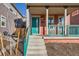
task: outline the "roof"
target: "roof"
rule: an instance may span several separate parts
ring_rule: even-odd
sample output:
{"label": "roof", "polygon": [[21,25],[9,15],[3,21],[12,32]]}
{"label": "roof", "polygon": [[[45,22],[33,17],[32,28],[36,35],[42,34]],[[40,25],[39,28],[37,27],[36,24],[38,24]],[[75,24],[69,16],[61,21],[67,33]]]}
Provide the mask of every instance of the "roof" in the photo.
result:
{"label": "roof", "polygon": [[55,7],[54,6],[56,7],[57,5],[58,7],[61,6],[69,6],[73,7],[78,6],[79,8],[79,3],[29,3],[26,5],[31,6],[40,6],[38,7],[42,6],[40,7],[49,6],[49,7],[51,6]]}
{"label": "roof", "polygon": [[17,8],[16,9],[15,3],[11,3],[11,4],[21,16],[24,17]]}
{"label": "roof", "polygon": [[27,4],[30,10],[30,13],[33,14],[44,14],[45,16],[46,10],[45,12],[46,8],[44,7],[50,7],[48,8],[49,10],[49,14],[60,14],[64,15],[64,10],[65,8],[63,7],[69,7],[67,8],[68,10],[68,14],[72,13],[74,10],[79,9],[79,3],[29,3]]}

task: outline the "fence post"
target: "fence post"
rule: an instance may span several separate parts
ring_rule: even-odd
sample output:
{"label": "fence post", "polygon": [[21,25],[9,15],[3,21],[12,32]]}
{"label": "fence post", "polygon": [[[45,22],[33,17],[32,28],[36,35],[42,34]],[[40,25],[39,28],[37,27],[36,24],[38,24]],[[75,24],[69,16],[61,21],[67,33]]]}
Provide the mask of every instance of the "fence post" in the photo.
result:
{"label": "fence post", "polygon": [[4,47],[3,40],[3,35],[2,34],[0,35],[1,39],[0,37],[1,42],[2,52],[5,57]]}
{"label": "fence post", "polygon": [[18,55],[18,49],[19,45],[20,33],[20,28],[18,31],[18,37],[16,45],[16,55]]}

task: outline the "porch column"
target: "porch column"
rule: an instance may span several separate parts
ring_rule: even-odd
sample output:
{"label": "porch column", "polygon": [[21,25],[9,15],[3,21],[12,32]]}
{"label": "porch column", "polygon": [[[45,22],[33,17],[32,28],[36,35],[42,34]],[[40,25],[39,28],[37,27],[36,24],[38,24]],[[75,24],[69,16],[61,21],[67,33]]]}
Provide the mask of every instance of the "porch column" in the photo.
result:
{"label": "porch column", "polygon": [[65,8],[64,13],[64,20],[65,18],[64,23],[65,27],[64,25],[65,29],[65,33],[64,31],[65,35],[67,35],[67,20],[66,22],[67,18],[67,7],[63,7]]}
{"label": "porch column", "polygon": [[46,7],[46,27],[47,33],[45,34],[48,34],[48,7]]}
{"label": "porch column", "polygon": [[26,16],[26,28],[28,28],[30,24],[30,16],[29,7],[27,5]]}

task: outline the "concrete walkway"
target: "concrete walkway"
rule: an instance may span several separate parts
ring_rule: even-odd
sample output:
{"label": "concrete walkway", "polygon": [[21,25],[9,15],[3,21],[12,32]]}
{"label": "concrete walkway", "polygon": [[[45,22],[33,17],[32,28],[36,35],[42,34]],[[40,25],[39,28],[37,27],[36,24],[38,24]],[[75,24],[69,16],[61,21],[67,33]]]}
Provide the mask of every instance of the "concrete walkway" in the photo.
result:
{"label": "concrete walkway", "polygon": [[27,51],[27,56],[47,56],[47,53],[45,45],[44,39],[42,39],[42,36],[37,36],[31,35],[29,38],[28,46]]}

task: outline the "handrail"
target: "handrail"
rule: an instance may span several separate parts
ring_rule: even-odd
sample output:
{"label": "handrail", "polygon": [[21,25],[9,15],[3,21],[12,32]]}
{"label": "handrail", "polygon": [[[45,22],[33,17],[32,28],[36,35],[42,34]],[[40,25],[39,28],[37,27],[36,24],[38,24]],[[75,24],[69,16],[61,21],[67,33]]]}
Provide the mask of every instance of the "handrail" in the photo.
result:
{"label": "handrail", "polygon": [[[50,25],[48,29],[48,34],[50,35],[64,35],[64,26],[62,25]],[[50,33],[51,33],[52,34],[50,34]]]}
{"label": "handrail", "polygon": [[27,28],[26,33],[27,31],[26,36],[26,38],[24,40],[24,56],[26,56],[28,44],[30,32],[30,28]]}
{"label": "handrail", "polygon": [[[70,36],[79,36],[79,25],[66,25],[68,26],[60,25],[50,25],[48,29],[48,35],[51,35],[49,34],[53,35],[57,35]],[[66,31],[67,32],[66,35],[64,34],[65,30],[64,28],[66,27],[67,28]],[[57,34],[56,32],[57,30]]]}
{"label": "handrail", "polygon": [[68,25],[67,28],[67,35],[70,36],[79,36],[79,25]]}

